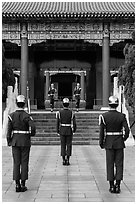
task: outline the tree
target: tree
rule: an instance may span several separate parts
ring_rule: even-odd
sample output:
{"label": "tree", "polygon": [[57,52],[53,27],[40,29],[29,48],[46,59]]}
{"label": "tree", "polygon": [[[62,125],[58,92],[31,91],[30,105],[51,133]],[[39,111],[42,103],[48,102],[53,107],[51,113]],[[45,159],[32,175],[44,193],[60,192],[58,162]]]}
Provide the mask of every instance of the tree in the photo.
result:
{"label": "tree", "polygon": [[125,64],[119,68],[119,72],[118,76],[119,82],[120,85],[124,85],[125,89],[125,92],[124,92],[126,100],[129,106],[131,106],[134,114],[135,110],[135,45],[130,44],[126,44],[126,45],[124,49],[125,60]]}
{"label": "tree", "polygon": [[7,87],[9,86],[13,86],[13,89],[15,84],[15,79],[13,71],[8,65],[4,55],[5,51],[3,44],[2,46],[2,102],[5,102],[7,97]]}

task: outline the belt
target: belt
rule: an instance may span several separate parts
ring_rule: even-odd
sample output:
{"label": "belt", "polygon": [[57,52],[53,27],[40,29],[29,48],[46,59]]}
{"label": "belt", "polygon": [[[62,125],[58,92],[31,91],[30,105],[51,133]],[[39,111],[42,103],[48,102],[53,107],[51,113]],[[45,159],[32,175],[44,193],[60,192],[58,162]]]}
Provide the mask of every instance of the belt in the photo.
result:
{"label": "belt", "polygon": [[66,127],[64,126],[68,127],[72,125],[71,124],[62,124],[60,125]]}
{"label": "belt", "polygon": [[107,132],[106,135],[123,135],[123,133],[121,132]]}
{"label": "belt", "polygon": [[13,130],[13,133],[25,134],[29,134],[30,132],[29,131],[25,131]]}

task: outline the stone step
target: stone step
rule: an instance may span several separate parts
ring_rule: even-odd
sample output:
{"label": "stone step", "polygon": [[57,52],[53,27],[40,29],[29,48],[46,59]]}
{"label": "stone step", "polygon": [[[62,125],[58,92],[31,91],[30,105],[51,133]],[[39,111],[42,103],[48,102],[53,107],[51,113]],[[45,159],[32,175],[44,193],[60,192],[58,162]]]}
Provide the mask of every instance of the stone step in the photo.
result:
{"label": "stone step", "polygon": [[[87,121],[79,122],[81,121],[76,121],[77,125],[82,126],[80,125],[85,126],[92,126],[96,125],[97,126],[98,125],[98,121],[94,121],[90,122],[92,121],[89,121],[85,122]],[[45,125],[52,126],[56,126],[56,122],[35,122],[35,125],[40,126],[45,126],[43,125],[47,126]]]}
{"label": "stone step", "polygon": [[[76,119],[98,119],[99,117],[99,115],[94,115],[96,116],[91,115],[87,114],[89,115],[85,114],[81,115],[77,115],[75,114]],[[32,115],[33,119],[41,119],[39,120],[46,119],[56,119],[56,115],[40,115],[36,116]]]}
{"label": "stone step", "polygon": [[[79,113],[75,113],[76,117],[77,126],[77,130],[75,134],[73,136],[73,144],[77,144],[81,145],[86,144],[88,145],[93,144],[98,144],[99,132],[98,119],[100,112],[77,112]],[[36,134],[35,136],[31,138],[33,146],[34,145],[60,145],[60,137],[57,135],[56,130],[56,114],[54,111],[53,113],[49,112],[48,113],[44,113],[32,114],[36,127]]]}
{"label": "stone step", "polygon": [[[91,135],[95,134],[99,134],[99,130],[98,129],[94,130],[96,129],[78,129],[76,132],[76,134],[87,134]],[[56,130],[55,129],[51,130],[53,129],[50,130],[42,129],[37,129],[36,132],[38,134],[52,134],[50,135],[55,134],[56,134]]]}
{"label": "stone step", "polygon": [[[94,129],[92,128],[96,129],[99,129],[99,127],[96,123],[94,124],[78,124],[77,122],[77,130],[80,129],[84,129],[89,128]],[[48,129],[46,128],[52,129],[56,129],[56,124],[50,124],[50,126],[47,122],[47,124],[41,124],[43,125],[39,124],[35,124],[36,128],[41,129]]]}
{"label": "stone step", "polygon": [[[32,141],[31,144],[34,145],[60,145],[60,141]],[[93,140],[89,141],[73,141],[72,144],[75,145],[97,145],[98,143],[98,141],[96,140]]]}
{"label": "stone step", "polygon": [[[93,134],[86,133],[82,134],[84,133],[80,134],[82,133],[75,133],[73,136],[73,138],[77,138],[75,137],[82,138],[88,138],[86,137],[91,138],[99,137],[99,134],[97,133],[91,133]],[[60,137],[56,134],[58,133],[52,133],[54,132],[50,133],[35,133],[37,134],[33,137],[32,138],[40,137],[42,138],[46,137],[44,138],[53,138],[51,137],[57,138],[55,137],[59,138]]]}
{"label": "stone step", "polygon": [[[60,141],[60,137],[35,137],[31,138],[32,140],[33,141]],[[73,137],[73,141],[90,141],[91,139],[91,137]],[[98,137],[96,137],[96,138],[93,139],[96,140],[94,139],[98,140]]]}
{"label": "stone step", "polygon": [[[93,128],[95,129],[99,129],[99,125],[98,127],[95,123],[95,126],[93,123],[92,125],[88,124],[77,124],[77,130],[80,129],[93,129]],[[39,125],[35,124],[36,128],[39,129],[55,129],[56,131],[56,123],[55,125],[51,125],[47,124],[43,125],[37,124]]]}
{"label": "stone step", "polygon": [[[35,114],[33,113],[31,114],[34,119],[36,118],[45,119],[55,119],[56,117],[56,113],[41,113]],[[80,119],[85,118],[97,118],[98,120],[98,118],[101,113],[100,112],[98,113],[86,113],[82,112],[84,113],[75,113],[76,118],[82,118]]]}
{"label": "stone step", "polygon": [[[47,122],[52,123],[52,122],[56,123],[56,119],[43,119],[37,118],[35,119],[33,118],[36,124],[37,123],[46,123]],[[84,118],[86,119],[82,118],[76,118],[76,121],[80,122],[78,123],[87,122],[91,122],[91,123],[95,121],[96,122],[98,122],[98,117],[97,119],[95,118],[89,119],[91,118]]]}

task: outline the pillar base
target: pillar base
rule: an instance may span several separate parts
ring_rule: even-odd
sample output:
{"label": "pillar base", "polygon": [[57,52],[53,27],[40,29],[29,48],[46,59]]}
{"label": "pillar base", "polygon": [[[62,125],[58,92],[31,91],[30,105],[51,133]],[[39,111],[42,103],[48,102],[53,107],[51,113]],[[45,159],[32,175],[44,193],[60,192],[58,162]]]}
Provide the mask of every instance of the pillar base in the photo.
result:
{"label": "pillar base", "polygon": [[99,110],[108,111],[110,110],[110,107],[101,107],[101,109]]}

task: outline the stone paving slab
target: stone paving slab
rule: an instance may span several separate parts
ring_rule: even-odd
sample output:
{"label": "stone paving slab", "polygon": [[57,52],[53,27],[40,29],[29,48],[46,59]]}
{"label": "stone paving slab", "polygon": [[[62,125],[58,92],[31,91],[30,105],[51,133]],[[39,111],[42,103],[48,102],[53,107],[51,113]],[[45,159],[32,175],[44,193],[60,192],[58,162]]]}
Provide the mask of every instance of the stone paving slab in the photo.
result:
{"label": "stone paving slab", "polygon": [[2,201],[5,202],[135,202],[135,146],[128,146],[125,150],[124,173],[124,180],[121,184],[121,194],[112,194],[108,192],[109,185],[106,179],[106,171],[105,154],[105,150],[101,150],[97,145],[91,146],[73,146],[73,153],[70,161],[72,165],[68,166],[62,166],[62,160],[60,156],[60,146],[32,146],[30,156],[29,175],[29,179],[27,182],[28,191],[21,193],[15,193],[15,184],[12,180],[12,170],[13,166],[11,152],[11,148],[7,147],[3,147],[2,152]]}

